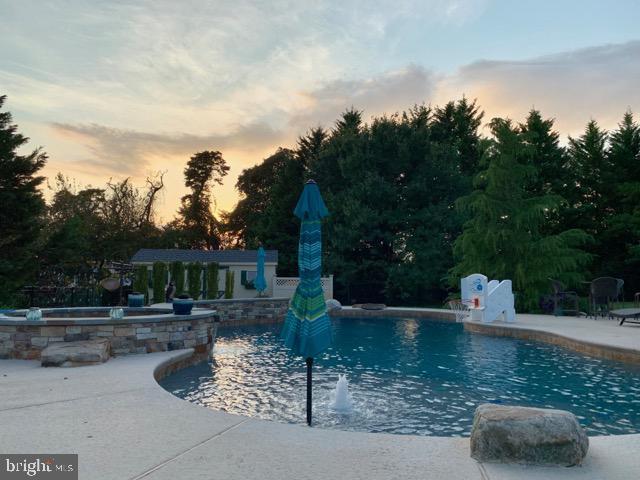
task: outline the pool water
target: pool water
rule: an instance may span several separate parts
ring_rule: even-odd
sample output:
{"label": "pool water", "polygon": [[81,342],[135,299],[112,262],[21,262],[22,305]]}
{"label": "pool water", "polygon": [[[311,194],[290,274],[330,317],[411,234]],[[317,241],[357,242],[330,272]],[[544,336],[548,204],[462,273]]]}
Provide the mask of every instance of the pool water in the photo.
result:
{"label": "pool water", "polygon": [[[316,359],[314,365],[314,427],[359,431],[441,436],[469,436],[475,407],[486,402],[514,405],[564,409],[573,412],[590,435],[640,433],[640,367],[585,356],[553,345],[501,337],[493,337],[465,332],[461,324],[433,321],[396,319],[333,319],[334,346]],[[217,339],[212,360],[177,372],[161,381],[161,386],[180,397],[216,410],[282,422],[305,424],[306,372],[304,360],[289,353],[279,340],[280,324],[222,329]],[[353,405],[351,413],[337,412],[331,408],[335,386],[340,374],[346,374]]]}

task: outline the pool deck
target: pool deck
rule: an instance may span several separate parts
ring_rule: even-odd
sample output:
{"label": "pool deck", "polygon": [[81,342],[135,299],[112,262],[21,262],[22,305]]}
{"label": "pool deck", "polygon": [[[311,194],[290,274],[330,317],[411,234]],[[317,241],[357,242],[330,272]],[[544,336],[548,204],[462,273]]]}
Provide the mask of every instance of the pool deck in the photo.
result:
{"label": "pool deck", "polygon": [[[345,432],[274,423],[213,411],[179,399],[162,389],[154,379],[154,372],[165,365],[189,357],[191,350],[116,357],[102,365],[69,369],[41,368],[38,362],[22,360],[0,360],[0,453],[79,453],[80,479],[272,479],[276,480],[295,479],[466,479],[493,480],[504,479],[623,480],[640,477],[640,435],[591,437],[589,453],[583,466],[570,468],[547,468],[510,465],[480,464],[469,457],[469,441],[465,438],[443,438]],[[518,315],[518,324],[495,324],[499,327],[541,331],[578,341],[640,351],[640,325],[619,326],[613,321]]]}

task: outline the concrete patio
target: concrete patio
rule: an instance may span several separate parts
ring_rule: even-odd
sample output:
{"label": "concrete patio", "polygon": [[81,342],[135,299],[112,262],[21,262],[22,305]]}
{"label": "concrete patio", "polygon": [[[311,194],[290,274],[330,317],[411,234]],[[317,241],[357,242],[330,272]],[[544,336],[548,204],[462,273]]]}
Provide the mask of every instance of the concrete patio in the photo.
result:
{"label": "concrete patio", "polygon": [[[314,479],[318,478],[363,479],[564,479],[631,479],[640,476],[640,435],[592,437],[588,456],[583,466],[570,468],[547,468],[477,463],[469,457],[469,441],[465,438],[444,438],[344,432],[268,422],[212,411],[179,399],[162,389],[154,379],[154,371],[161,365],[188,357],[191,350],[117,357],[102,365],[71,369],[41,368],[38,362],[21,360],[0,360],[0,450],[4,453],[79,453],[80,479]],[[520,315],[518,324],[510,328],[527,328],[556,333],[575,340],[640,351],[640,326],[619,327],[610,321]]]}

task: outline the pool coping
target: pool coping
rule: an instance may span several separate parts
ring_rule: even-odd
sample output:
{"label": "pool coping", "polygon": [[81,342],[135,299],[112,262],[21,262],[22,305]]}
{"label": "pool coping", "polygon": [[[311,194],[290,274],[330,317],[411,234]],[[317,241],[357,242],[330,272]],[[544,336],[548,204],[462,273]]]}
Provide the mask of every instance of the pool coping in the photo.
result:
{"label": "pool coping", "polygon": [[[198,360],[192,349],[130,356],[113,359],[103,365],[70,369],[43,369],[26,360],[0,360],[0,417],[4,433],[0,438],[0,451],[23,452],[61,451],[79,454],[83,473],[89,471],[92,479],[209,479],[214,471],[217,478],[278,478],[282,480],[323,477],[349,480],[403,478],[502,480],[517,478],[524,480],[607,480],[633,478],[640,469],[640,434],[590,437],[590,449],[583,467],[563,468],[478,463],[469,457],[469,438],[429,437],[339,431],[266,421],[208,409],[178,398],[163,389],[155,379]],[[489,328],[509,330],[510,326],[491,324]]]}
{"label": "pool coping", "polygon": [[[172,309],[166,309],[154,307],[153,310],[162,310],[163,313],[125,317],[121,319],[113,319],[109,317],[54,317],[44,318],[38,321],[31,321],[24,318],[11,315],[0,314],[0,326],[45,326],[104,325],[122,325],[142,323],[157,323],[177,321],[197,320],[209,317],[217,313],[215,310],[198,308],[193,310],[191,314],[187,315],[178,315],[173,313]],[[62,313],[66,310],[83,311],[94,311],[97,309],[103,310],[108,312],[111,308],[125,308],[134,311],[142,311],[147,310],[152,307],[75,307],[67,309],[57,309]],[[25,312],[28,310],[14,310],[13,313],[20,312]]]}
{"label": "pool coping", "polygon": [[455,314],[452,310],[430,308],[394,307],[386,307],[380,310],[371,310],[347,306],[343,306],[342,308],[329,311],[329,316],[338,317],[351,318],[355,317],[378,318],[397,318],[420,319],[429,319],[453,322],[456,320]]}
{"label": "pool coping", "polygon": [[471,321],[463,321],[464,329],[473,333],[537,341],[558,346],[587,355],[614,361],[636,364],[640,364],[640,343],[638,348],[631,348],[592,339],[577,338],[567,333],[562,333],[554,331],[550,331],[543,326],[533,328],[521,325],[516,322],[512,323],[499,322],[487,323]]}

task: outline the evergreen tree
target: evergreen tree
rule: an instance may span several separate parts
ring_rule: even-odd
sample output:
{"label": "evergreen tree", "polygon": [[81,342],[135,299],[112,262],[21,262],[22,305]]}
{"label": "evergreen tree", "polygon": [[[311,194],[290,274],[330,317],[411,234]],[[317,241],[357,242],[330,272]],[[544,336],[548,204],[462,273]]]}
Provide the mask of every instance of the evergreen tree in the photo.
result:
{"label": "evergreen tree", "polygon": [[205,298],[210,299],[218,299],[219,273],[219,266],[217,262],[212,262],[207,264],[206,273],[207,271],[207,293]]}
{"label": "evergreen tree", "polygon": [[195,300],[199,299],[202,289],[201,290],[202,282],[201,278],[203,269],[201,264],[197,262],[187,264],[187,270],[188,292],[191,297]]}
{"label": "evergreen tree", "polygon": [[176,289],[175,296],[179,295],[184,294],[185,272],[185,268],[183,262],[175,261],[170,264],[171,282],[172,280]]}
{"label": "evergreen tree", "polygon": [[444,107],[436,108],[434,115],[433,130],[433,138],[437,143],[450,145],[455,149],[459,171],[464,175],[474,175],[477,171],[479,159],[478,152],[480,138],[477,132],[481,124],[484,114],[475,100],[471,102],[464,97],[458,102],[449,101]]}
{"label": "evergreen tree", "polygon": [[491,278],[512,279],[520,308],[533,309],[538,305],[540,296],[548,291],[548,278],[558,278],[570,284],[582,279],[582,267],[589,257],[578,248],[588,238],[583,231],[575,229],[564,231],[554,235],[546,235],[542,233],[546,212],[558,208],[560,197],[552,195],[533,196],[526,188],[536,175],[535,167],[528,160],[531,154],[525,135],[508,120],[495,119],[489,124],[494,138],[488,143],[483,159],[486,169],[479,174],[475,181],[476,191],[458,201],[458,207],[471,215],[455,245],[455,252],[458,262],[452,271],[452,281],[457,284],[460,278],[479,271]]}
{"label": "evergreen tree", "polygon": [[184,247],[193,248],[219,249],[221,233],[219,223],[213,214],[212,209],[213,197],[211,191],[213,184],[221,185],[230,168],[219,151],[204,151],[195,154],[190,159],[184,171],[185,179],[185,186],[192,191],[188,194],[182,197],[179,213],[180,217],[174,228],[182,231],[183,235],[180,240]]}
{"label": "evergreen tree", "polygon": [[566,195],[572,209],[571,216],[568,220],[570,225],[583,229],[589,234],[598,235],[604,230],[611,207],[607,200],[611,199],[614,176],[606,151],[607,133],[598,126],[596,122],[592,120],[588,124],[583,135],[577,138],[569,137],[568,160],[568,168],[572,174],[571,183],[568,187]]}
{"label": "evergreen tree", "polygon": [[153,303],[161,303],[165,301],[166,280],[167,270],[167,265],[163,262],[154,262],[153,267],[152,279],[153,283]]}
{"label": "evergreen tree", "polygon": [[[45,166],[47,155],[38,148],[27,154],[19,154],[17,150],[26,145],[29,139],[19,133],[17,125],[12,124],[12,117],[10,113],[0,111],[0,268],[0,304],[9,304],[16,291],[32,279],[38,265],[36,244],[38,244],[40,231],[44,224],[45,203],[42,194],[38,188],[45,179],[37,174]],[[0,96],[0,109],[1,111],[7,96]]]}
{"label": "evergreen tree", "polygon": [[608,247],[602,243],[602,235],[609,227],[614,211],[613,195],[618,179],[607,154],[607,144],[608,134],[598,126],[596,122],[592,120],[587,125],[584,134],[577,138],[569,137],[568,156],[568,169],[570,176],[570,182],[565,191],[565,197],[569,204],[561,220],[565,228],[579,228],[593,237],[594,242],[585,249],[592,254],[591,271],[591,276],[601,276],[606,270],[606,258],[609,254]]}
{"label": "evergreen tree", "polygon": [[524,142],[528,147],[529,161],[535,168],[535,174],[530,180],[529,190],[535,195],[561,195],[569,181],[565,170],[566,157],[564,149],[559,145],[559,133],[553,129],[554,123],[553,119],[543,119],[539,111],[531,110],[528,115],[526,121],[519,126]]}
{"label": "evergreen tree", "polygon": [[564,198],[572,181],[571,174],[566,166],[567,158],[565,149],[559,144],[559,133],[553,129],[554,125],[553,119],[544,119],[538,110],[530,110],[525,122],[519,125],[523,140],[527,147],[528,157],[526,161],[534,167],[534,173],[527,181],[527,189],[533,196],[546,195],[555,195],[561,197],[562,199],[557,209],[552,209],[545,212],[545,221],[541,228],[542,233],[554,234],[565,230],[564,220],[569,210],[569,204]]}
{"label": "evergreen tree", "polygon": [[609,139],[608,160],[617,179],[616,187],[613,193],[612,207],[613,215],[601,237],[601,243],[606,247],[602,264],[603,274],[610,275],[625,279],[627,291],[636,292],[640,287],[640,217],[640,127],[634,120],[631,112],[626,112],[621,123],[615,131],[611,132]]}
{"label": "evergreen tree", "polygon": [[279,149],[259,165],[243,171],[239,177],[236,187],[242,197],[233,211],[224,215],[229,246],[242,246],[246,248],[256,248],[262,243],[270,248],[279,250],[279,260],[278,269],[280,275],[297,275],[297,248],[299,232],[299,224],[293,214],[295,206],[304,183],[305,168],[303,163],[293,150]]}
{"label": "evergreen tree", "polygon": [[401,195],[403,202],[402,211],[406,220],[401,251],[401,262],[393,269],[388,282],[387,290],[393,294],[391,299],[393,303],[440,306],[447,295],[443,281],[453,264],[453,242],[460,235],[465,216],[454,208],[455,199],[470,193],[472,185],[471,174],[478,164],[480,139],[478,129],[483,115],[474,103],[469,103],[464,98],[458,102],[450,102],[441,108],[436,108],[433,116],[428,108],[415,108],[410,112],[403,128],[411,132],[404,142],[406,150],[412,157],[407,166],[407,188]]}

